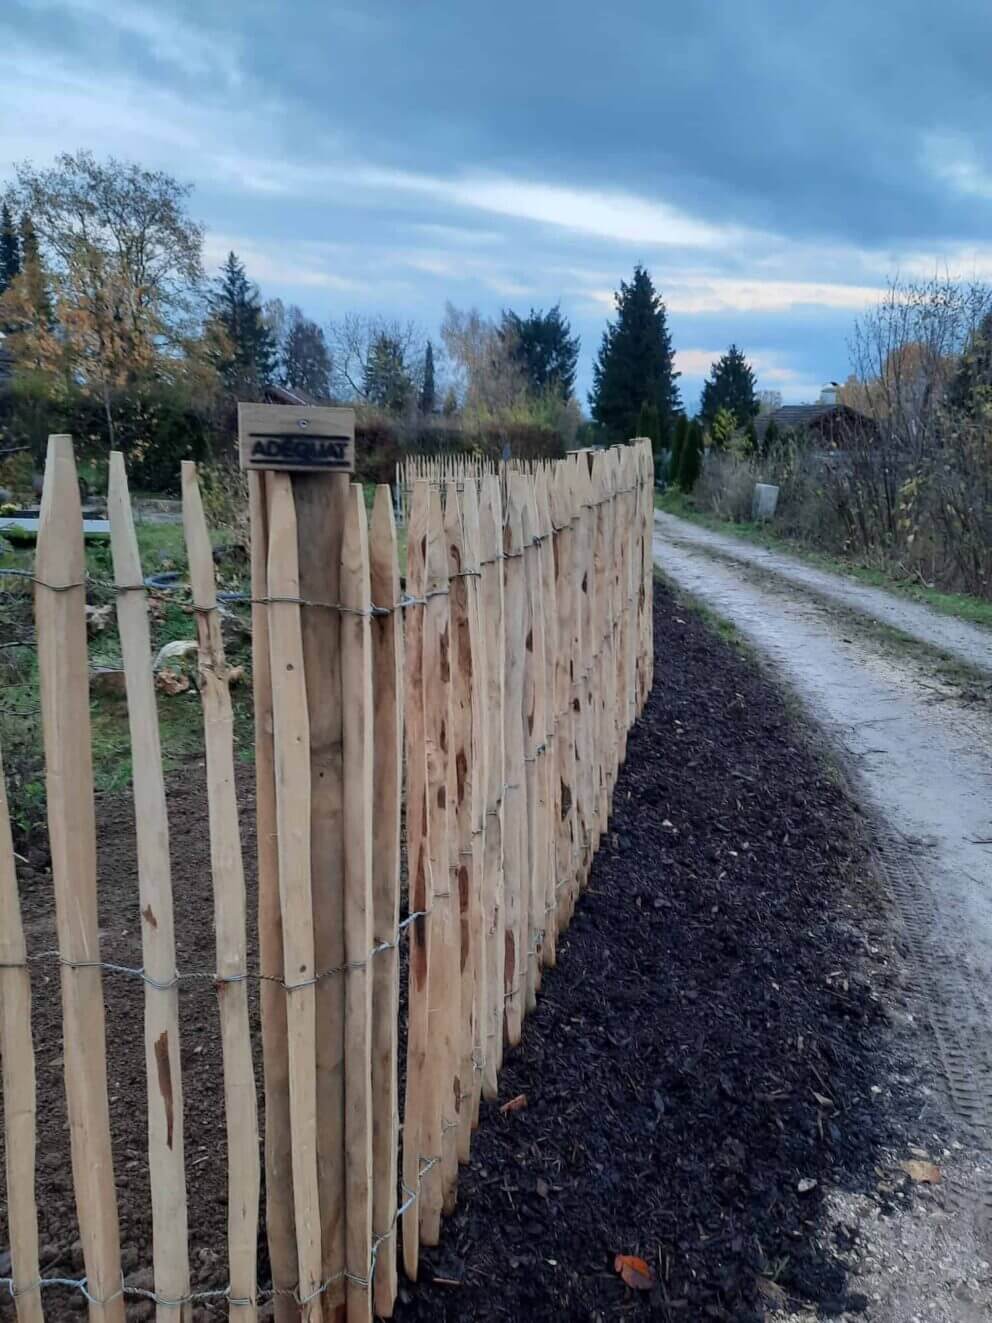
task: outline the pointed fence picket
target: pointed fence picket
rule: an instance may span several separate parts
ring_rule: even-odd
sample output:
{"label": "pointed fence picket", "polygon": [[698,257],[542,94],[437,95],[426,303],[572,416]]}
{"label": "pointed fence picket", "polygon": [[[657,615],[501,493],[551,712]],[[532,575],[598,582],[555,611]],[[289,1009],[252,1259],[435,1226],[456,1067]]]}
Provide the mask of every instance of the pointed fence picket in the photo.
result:
{"label": "pointed fence picket", "polygon": [[[81,511],[70,438],[51,437],[34,581],[73,1172],[86,1276],[74,1284],[98,1323],[122,1323],[127,1295],[151,1296],[159,1321],[190,1319],[200,1299],[246,1321],[268,1300],[276,1322],[389,1318],[397,1296],[398,1237],[408,1278],[418,1277],[420,1244],[438,1244],[483,1100],[496,1100],[504,1048],[517,1042],[576,905],[607,822],[628,733],[651,684],[651,460],[649,443],[572,454],[563,461],[496,464],[448,455],[398,464],[396,493],[378,488],[369,522],[361,487],[341,475],[249,473],[259,947],[249,952],[230,691],[211,547],[194,464],[182,467],[183,506],[204,725],[228,1174],[228,1288],[219,1292],[191,1285],[184,1140],[199,1122],[183,1105],[178,1012],[185,972],[176,968],[167,794],[151,665],[148,607],[122,456],[111,456],[108,507],[132,750],[143,968],[131,971],[143,984],[154,1290],[121,1284],[99,944]],[[0,784],[0,1037],[14,1300],[19,1323],[41,1323],[45,1288],[67,1283],[39,1278],[35,1168],[36,1117],[30,959],[24,942],[6,798]],[[269,1279],[258,1285],[259,1144],[249,983],[259,981]],[[405,1089],[401,1118],[398,1060],[400,945],[408,942]],[[401,575],[394,510],[403,511],[407,540],[405,583]],[[405,845],[407,918],[401,920],[401,846]]]}

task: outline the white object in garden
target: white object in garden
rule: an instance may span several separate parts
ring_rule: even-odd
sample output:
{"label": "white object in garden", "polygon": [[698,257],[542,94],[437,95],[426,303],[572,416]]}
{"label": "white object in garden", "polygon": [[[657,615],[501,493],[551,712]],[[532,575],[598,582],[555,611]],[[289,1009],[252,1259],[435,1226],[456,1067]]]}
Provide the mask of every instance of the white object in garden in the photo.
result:
{"label": "white object in garden", "polygon": [[752,507],[752,517],[753,521],[767,520],[773,518],[776,511],[779,489],[777,485],[755,483]]}

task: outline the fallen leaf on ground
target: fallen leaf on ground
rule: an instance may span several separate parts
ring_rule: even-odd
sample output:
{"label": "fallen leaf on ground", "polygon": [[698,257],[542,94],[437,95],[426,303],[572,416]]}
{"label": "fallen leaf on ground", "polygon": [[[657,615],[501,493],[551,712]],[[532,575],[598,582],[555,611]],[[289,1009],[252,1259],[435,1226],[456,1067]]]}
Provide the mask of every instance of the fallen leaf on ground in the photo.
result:
{"label": "fallen leaf on ground", "polygon": [[527,1098],[526,1094],[520,1094],[501,1106],[500,1110],[502,1114],[509,1114],[526,1108],[527,1104]]}
{"label": "fallen leaf on ground", "polygon": [[655,1284],[655,1275],[653,1269],[640,1257],[630,1255],[616,1254],[614,1262],[614,1268],[620,1275],[625,1284],[635,1290],[651,1290]]}
{"label": "fallen leaf on ground", "polygon": [[759,1276],[756,1281],[757,1290],[765,1299],[778,1306],[784,1306],[787,1300],[786,1293],[782,1287],[770,1279]]}
{"label": "fallen leaf on ground", "polygon": [[161,670],[155,676],[155,686],[161,691],[171,696],[189,690],[190,686],[189,676],[170,670]]}
{"label": "fallen leaf on ground", "polygon": [[817,1180],[810,1178],[801,1178],[798,1182],[797,1189],[800,1194],[808,1193],[817,1187]]}
{"label": "fallen leaf on ground", "polygon": [[900,1168],[907,1173],[912,1181],[919,1183],[939,1184],[941,1180],[940,1169],[932,1162],[913,1159],[909,1159],[899,1163]]}

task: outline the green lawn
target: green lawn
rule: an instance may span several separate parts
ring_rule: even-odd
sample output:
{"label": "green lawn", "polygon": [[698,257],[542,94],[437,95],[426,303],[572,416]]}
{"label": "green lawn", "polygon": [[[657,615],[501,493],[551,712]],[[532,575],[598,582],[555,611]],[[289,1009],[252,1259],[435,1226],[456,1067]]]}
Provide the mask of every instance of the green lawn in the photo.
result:
{"label": "green lawn", "polygon": [[893,572],[827,553],[794,540],[777,535],[764,524],[749,522],[732,522],[698,511],[683,493],[671,490],[656,496],[655,507],[715,531],[730,534],[752,543],[790,554],[818,568],[842,574],[869,585],[885,589],[927,605],[935,610],[992,629],[992,601],[964,594],[947,593]]}

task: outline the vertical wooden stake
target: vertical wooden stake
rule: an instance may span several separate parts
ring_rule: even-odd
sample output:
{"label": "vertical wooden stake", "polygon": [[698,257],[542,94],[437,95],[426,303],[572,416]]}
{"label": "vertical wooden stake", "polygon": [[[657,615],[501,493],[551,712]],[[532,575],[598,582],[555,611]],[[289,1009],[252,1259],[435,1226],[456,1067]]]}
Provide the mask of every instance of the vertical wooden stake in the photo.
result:
{"label": "vertical wooden stake", "polygon": [[43,1323],[39,1261],[37,1208],[35,1188],[36,1130],[36,1071],[31,1029],[31,989],[17,887],[14,854],[2,760],[0,758],[0,1064],[3,1089],[6,1187],[11,1264],[18,1323]]}
{"label": "vertical wooden stake", "polygon": [[[405,660],[406,667],[405,714],[406,738],[406,827],[409,912],[416,917],[409,928],[407,1063],[403,1131],[403,1186],[406,1193],[421,1195],[421,1155],[425,1150],[431,1095],[429,1048],[429,995],[432,951],[433,893],[429,846],[429,816],[426,755],[426,721],[424,679],[424,641],[426,610],[429,483],[418,480],[413,485],[408,516],[406,590],[415,603],[407,610]],[[419,1258],[420,1199],[411,1203],[403,1217],[404,1270],[411,1280],[417,1279]]]}
{"label": "vertical wooden stake", "polygon": [[64,1055],[74,1189],[89,1293],[104,1304],[89,1304],[89,1314],[94,1323],[124,1323],[118,1220],[111,1145],[107,1085],[105,1025],[97,914],[95,821],[90,737],[89,686],[85,614],[85,563],[79,490],[70,436],[54,435],[49,438],[37,547],[35,608],[46,767],[47,807],[61,972]]}
{"label": "vertical wooden stake", "polygon": [[287,1013],[293,1182],[301,1319],[318,1323],[324,1313],[318,1292],[321,1284],[321,1241],[317,1173],[315,969],[310,844],[310,764],[309,725],[299,600],[300,590],[296,519],[290,476],[271,472],[266,478],[269,518],[268,584],[270,600],[269,637],[272,684],[278,854]]}
{"label": "vertical wooden stake", "polygon": [[525,592],[522,523],[522,474],[508,474],[504,554],[505,688],[504,723],[505,760],[504,829],[505,937],[504,987],[506,1040],[511,1047],[520,1042],[527,959],[525,940],[528,911],[527,826],[523,727]]}
{"label": "vertical wooden stake", "polygon": [[252,643],[255,736],[259,962],[262,979],[259,990],[264,1079],[266,1227],[273,1287],[278,1292],[273,1301],[275,1323],[294,1323],[299,1314],[292,1295],[298,1276],[292,1181],[292,1152],[289,1103],[289,1070],[283,954],[282,920],[279,891],[271,677],[268,618],[268,521],[263,472],[247,472],[251,526]]}
{"label": "vertical wooden stake", "polygon": [[540,557],[540,529],[536,503],[535,478],[525,477],[522,482],[522,526],[525,577],[524,720],[525,777],[528,827],[528,876],[530,884],[527,901],[528,920],[525,933],[526,959],[526,1011],[535,1009],[543,957],[547,879],[547,840],[550,827],[545,779],[546,703],[546,672],[543,579]]}
{"label": "vertical wooden stake", "polygon": [[[115,582],[118,588],[116,612],[125,674],[131,746],[143,961],[145,973],[153,982],[145,981],[145,1057],[148,1098],[148,1143],[153,1232],[154,1281],[156,1294],[166,1299],[183,1299],[190,1290],[181,1067],[169,835],[157,709],[151,664],[151,647],[146,595],[129,494],[123,454],[115,451],[110,454],[108,503]],[[178,1308],[157,1305],[159,1323],[178,1318],[184,1323],[192,1317],[191,1303]]]}
{"label": "vertical wooden stake", "polygon": [[502,511],[499,476],[493,472],[483,479],[480,515],[481,581],[481,618],[484,652],[487,659],[485,711],[487,755],[485,802],[486,821],[483,898],[485,940],[484,945],[487,1021],[485,1025],[483,1095],[491,1101],[498,1097],[498,1070],[502,1055],[503,1027],[505,932],[503,854],[504,724],[504,690],[505,662],[502,539]]}
{"label": "vertical wooden stake", "polygon": [[448,572],[440,492],[432,487],[429,501],[427,551],[427,604],[425,610],[423,667],[429,815],[429,851],[434,882],[430,1003],[430,1030],[432,1098],[422,1133],[423,1155],[426,1161],[440,1156],[443,1161],[424,1174],[421,1202],[421,1237],[425,1244],[438,1244],[445,1185],[441,1172],[451,1173],[451,1161],[443,1162],[445,1144],[454,1153],[456,1028],[459,1006],[459,933],[450,882],[450,832],[448,802],[451,666]]}
{"label": "vertical wooden stake", "polygon": [[[351,485],[347,474],[300,473],[291,477],[296,516],[300,595],[306,603],[300,609],[309,729],[310,771],[310,851],[315,965],[320,970],[339,968],[345,960],[344,909],[342,699],[339,613],[316,604],[338,603],[342,538]],[[344,1306],[346,1250],[345,1145],[345,979],[331,976],[320,981],[316,987],[317,1157],[322,1253],[322,1278],[328,1285],[323,1301],[328,1318]]]}
{"label": "vertical wooden stake", "polygon": [[345,1117],[346,1171],[347,1316],[350,1323],[364,1323],[372,1318],[370,1273],[372,1237],[372,1132],[371,1053],[372,975],[369,965],[373,928],[372,856],[373,746],[372,659],[370,625],[371,595],[367,523],[362,485],[351,485],[342,543],[340,597],[342,607],[341,642],[344,779],[344,829],[346,997]]}
{"label": "vertical wooden stake", "polygon": [[373,1232],[379,1243],[374,1274],[375,1313],[386,1319],[392,1315],[397,1289],[396,1235],[398,1128],[397,1037],[399,974],[398,930],[400,890],[400,848],[403,705],[402,683],[403,635],[396,533],[390,487],[383,483],[376,488],[370,531],[371,594],[374,605],[387,608],[389,613],[372,617],[372,646],[374,725],[373,773],[375,800],[372,871],[373,891],[373,947],[393,943],[374,958],[372,988]]}
{"label": "vertical wooden stake", "polygon": [[194,606],[196,610],[201,699],[203,708],[216,942],[217,984],[221,1028],[228,1155],[228,1227],[231,1316],[247,1321],[255,1319],[257,1227],[260,1176],[257,1114],[246,984],[246,904],[233,759],[233,722],[227,670],[217,605],[212,550],[193,462],[182,462],[183,517]]}
{"label": "vertical wooden stake", "polygon": [[558,735],[557,670],[559,652],[555,562],[556,546],[551,511],[547,472],[541,472],[536,479],[536,492],[538,524],[541,541],[539,545],[545,639],[545,751],[543,759],[544,796],[547,806],[545,877],[543,926],[545,930],[543,953],[544,963],[550,967],[556,963],[557,931],[557,886],[561,806],[560,760]]}

